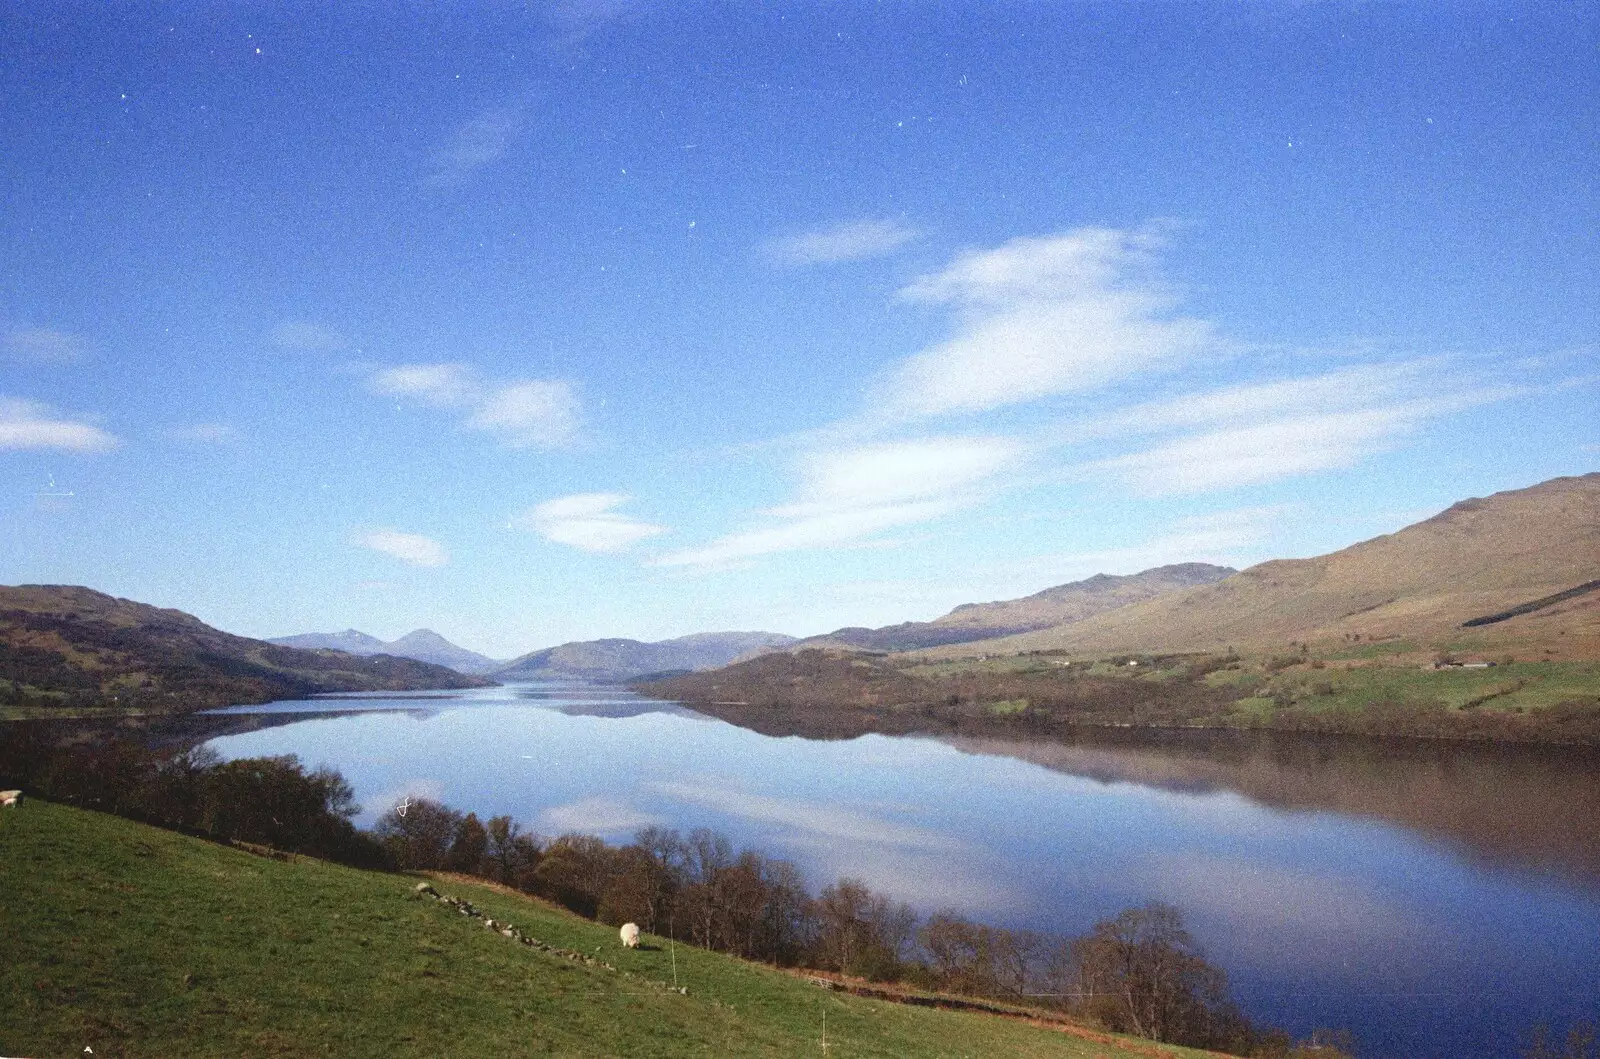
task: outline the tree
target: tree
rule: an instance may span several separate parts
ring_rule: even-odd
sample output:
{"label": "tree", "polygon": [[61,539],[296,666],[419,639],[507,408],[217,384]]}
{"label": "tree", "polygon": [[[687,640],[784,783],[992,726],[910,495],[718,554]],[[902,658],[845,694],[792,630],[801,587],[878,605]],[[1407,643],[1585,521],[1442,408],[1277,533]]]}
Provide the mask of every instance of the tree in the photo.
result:
{"label": "tree", "polygon": [[400,868],[413,870],[435,870],[443,868],[463,819],[462,814],[435,801],[419,797],[393,809],[380,818],[374,828],[374,833],[389,851]]}
{"label": "tree", "polygon": [[1122,912],[1115,919],[1098,922],[1089,934],[1073,943],[1081,985],[1090,1010],[1113,1029],[1152,1039],[1176,1043],[1207,1043],[1216,1017],[1227,1014],[1225,974],[1204,960],[1183,925],[1180,911],[1169,905],[1154,903]]}
{"label": "tree", "polygon": [[487,874],[488,833],[474,813],[469,812],[457,826],[446,861],[446,867],[453,871],[481,875]]}
{"label": "tree", "polygon": [[905,950],[915,932],[916,916],[907,905],[891,903],[885,896],[875,894],[859,879],[845,878],[823,890],[815,903],[816,927],[814,954],[821,966],[878,980],[897,977]]}
{"label": "tree", "polygon": [[674,877],[649,851],[636,843],[622,848],[614,854],[610,881],[600,901],[596,917],[613,926],[632,921],[651,933],[665,933],[666,915],[676,888]]}
{"label": "tree", "polygon": [[491,818],[486,826],[487,846],[485,854],[485,866],[491,877],[504,884],[526,889],[525,876],[530,875],[538,860],[540,853],[537,839],[523,832],[520,825],[507,814]]}
{"label": "tree", "polygon": [[610,883],[613,851],[598,836],[568,833],[557,838],[547,846],[533,874],[535,891],[590,919],[596,916],[600,902]]}

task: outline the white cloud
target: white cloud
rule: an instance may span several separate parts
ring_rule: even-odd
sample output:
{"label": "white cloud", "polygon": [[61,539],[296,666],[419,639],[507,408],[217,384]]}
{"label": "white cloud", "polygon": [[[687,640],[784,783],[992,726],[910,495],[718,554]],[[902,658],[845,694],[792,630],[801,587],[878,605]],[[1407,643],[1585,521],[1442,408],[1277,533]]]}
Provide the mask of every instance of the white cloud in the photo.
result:
{"label": "white cloud", "polygon": [[514,520],[518,526],[532,530],[549,540],[592,552],[611,552],[620,551],[643,539],[665,532],[665,527],[644,522],[610,510],[630,500],[626,495],[614,493],[588,493],[566,496],[544,502],[528,510]]}
{"label": "white cloud", "polygon": [[465,427],[494,435],[511,448],[558,448],[573,441],[579,430],[580,403],[572,384],[562,380],[485,381],[466,365],[450,363],[404,365],[379,371],[369,383],[374,392],[440,408],[455,408],[465,412]]}
{"label": "white cloud", "polygon": [[1025,458],[1026,447],[1011,439],[992,437],[939,437],[887,442],[811,454],[801,461],[802,486],[793,502],[764,512],[775,524],[722,537],[703,547],[672,552],[655,560],[658,566],[712,566],[748,560],[762,555],[851,544],[891,528],[932,520],[976,502],[978,489]]}
{"label": "white cloud", "polygon": [[490,389],[479,401],[476,409],[467,422],[468,427],[498,435],[507,446],[551,448],[566,444],[576,435],[578,424],[579,402],[571,384],[557,380],[531,380],[505,384]]}
{"label": "white cloud", "polygon": [[391,556],[412,565],[427,567],[443,566],[449,562],[449,554],[442,544],[426,536],[389,529],[382,529],[359,534],[356,542],[365,547]]}
{"label": "white cloud", "polygon": [[839,263],[884,256],[918,237],[919,231],[893,219],[863,219],[840,223],[803,233],[775,239],[767,243],[764,249],[767,257],[777,264],[796,266]]}
{"label": "white cloud", "polygon": [[1399,436],[1417,425],[1424,411],[1413,403],[1379,408],[1277,419],[1253,425],[1228,427],[1182,437],[1136,453],[1100,462],[1098,469],[1123,477],[1136,491],[1149,495],[1197,493],[1262,483],[1296,475],[1348,467],[1393,445]]}
{"label": "white cloud", "polygon": [[882,388],[881,406],[895,417],[922,417],[989,410],[1058,394],[1088,390],[1125,377],[1180,363],[1208,350],[1212,330],[1204,321],[1170,315],[1174,299],[1150,282],[1138,280],[1155,238],[1147,233],[1088,228],[1051,236],[1014,239],[998,248],[964,254],[943,271],[919,279],[900,292],[905,300],[952,306],[961,316],[954,336],[907,359],[890,373]]}
{"label": "white cloud", "polygon": [[928,438],[880,443],[810,455],[802,463],[803,486],[799,502],[775,509],[774,514],[799,517],[939,497],[975,485],[1017,461],[1023,448],[1015,441],[1001,437],[930,437]]}
{"label": "white cloud", "polygon": [[281,323],[274,328],[270,337],[273,345],[281,350],[314,353],[329,353],[338,352],[348,348],[350,344],[344,335],[332,328],[318,322],[307,320],[291,319]]}
{"label": "white cloud", "polygon": [[38,363],[68,363],[78,360],[85,350],[85,344],[81,338],[70,333],[48,328],[13,328],[0,337],[0,347],[14,359]]}
{"label": "white cloud", "polygon": [[1425,368],[1422,363],[1399,363],[1356,366],[1319,375],[1228,387],[1166,400],[1139,404],[1108,417],[1098,426],[1102,432],[1147,432],[1234,423],[1256,423],[1295,416],[1371,407],[1381,402],[1403,400],[1419,386]]}
{"label": "white cloud", "polygon": [[1351,367],[1312,376],[1235,386],[1137,405],[1058,432],[1062,440],[1166,434],[1167,438],[1134,452],[1085,465],[1082,469],[1119,478],[1137,492],[1150,496],[1223,490],[1350,466],[1389,449],[1428,420],[1449,413],[1534,392],[1525,385],[1497,385],[1482,379],[1447,377],[1436,362],[1414,361]]}
{"label": "white cloud", "polygon": [[37,402],[0,396],[0,449],[54,449],[72,452],[104,452],[116,447],[118,440],[111,434],[96,426],[59,417],[49,406]]}
{"label": "white cloud", "polygon": [[438,406],[465,405],[475,400],[481,389],[470,369],[462,365],[445,363],[405,365],[381,371],[373,378],[373,389],[380,394],[403,397]]}
{"label": "white cloud", "polygon": [[446,143],[433,152],[428,161],[428,171],[424,181],[427,186],[438,187],[458,183],[476,171],[502,158],[524,125],[522,108],[514,106],[490,108],[464,122],[453,131]]}

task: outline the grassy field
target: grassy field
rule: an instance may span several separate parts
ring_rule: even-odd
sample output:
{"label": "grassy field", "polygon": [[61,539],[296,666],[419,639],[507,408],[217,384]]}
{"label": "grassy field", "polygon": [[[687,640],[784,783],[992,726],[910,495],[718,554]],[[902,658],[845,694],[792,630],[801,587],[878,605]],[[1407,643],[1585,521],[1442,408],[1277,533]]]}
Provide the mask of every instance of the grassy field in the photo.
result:
{"label": "grassy field", "polygon": [[1450,709],[1489,709],[1515,712],[1538,710],[1564,702],[1600,697],[1600,662],[1519,662],[1481,669],[1381,666],[1311,668],[1303,664],[1264,677],[1253,689],[1256,696],[1292,700],[1297,707],[1321,709],[1356,709],[1373,702],[1438,701]]}
{"label": "grassy field", "polygon": [[[467,898],[486,914],[550,944],[595,954],[615,971],[524,947],[439,903],[412,896],[413,878],[354,870],[309,859],[279,862],[104,815],[36,801],[0,814],[0,1054],[38,1056],[213,1056],[217,1055],[458,1056],[1007,1056],[1076,1059],[1205,1054],[1122,1039],[1097,1041],[1007,1018],[919,1008],[834,994],[782,972],[687,947],[624,950],[613,931],[515,894],[455,879],[435,883],[441,891]],[[688,995],[668,991],[675,973]]]}

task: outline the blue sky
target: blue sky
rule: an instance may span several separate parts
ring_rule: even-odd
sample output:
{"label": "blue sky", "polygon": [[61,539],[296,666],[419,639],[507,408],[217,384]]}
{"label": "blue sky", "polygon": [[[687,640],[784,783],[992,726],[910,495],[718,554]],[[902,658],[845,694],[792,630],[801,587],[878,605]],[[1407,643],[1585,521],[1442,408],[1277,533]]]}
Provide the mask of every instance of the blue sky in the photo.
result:
{"label": "blue sky", "polygon": [[1462,498],[1596,468],[1600,10],[1591,4],[1275,2],[570,3],[9,5],[0,26],[0,583],[74,583],[186,611],[247,636],[355,627],[389,638],[421,625],[500,657],[571,639],[752,627],[799,634],[936,616],[959,602],[1013,597],[1079,577],[1192,559],[1235,564],[1326,551],[1400,527]]}

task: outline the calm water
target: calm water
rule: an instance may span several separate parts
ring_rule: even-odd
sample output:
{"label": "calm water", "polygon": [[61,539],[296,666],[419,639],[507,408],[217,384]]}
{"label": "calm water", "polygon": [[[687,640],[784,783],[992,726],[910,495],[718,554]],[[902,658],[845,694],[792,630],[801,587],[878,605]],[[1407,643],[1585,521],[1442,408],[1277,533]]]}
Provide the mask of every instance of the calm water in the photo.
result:
{"label": "calm water", "polygon": [[748,846],[798,862],[815,889],[850,874],[925,911],[951,907],[982,922],[1073,934],[1127,906],[1160,899],[1181,907],[1208,956],[1228,970],[1236,996],[1249,1013],[1304,1034],[1320,1024],[1355,1029],[1364,1056],[1512,1056],[1534,1021],[1565,1022],[1600,1013],[1600,758],[1590,752],[1449,747],[1224,733],[1106,733],[1072,744],[875,736],[839,741],[764,736],[667,704],[607,688],[541,683],[448,694],[361,696],[238,709],[292,722],[211,741],[227,757],[288,753],[337,767],[354,786],[367,823],[407,796],[428,796],[485,816],[507,812],[544,835],[580,830],[623,841],[643,825],[710,826]]}

